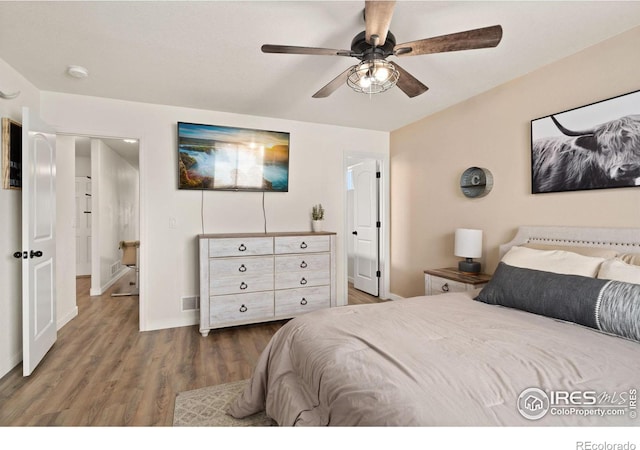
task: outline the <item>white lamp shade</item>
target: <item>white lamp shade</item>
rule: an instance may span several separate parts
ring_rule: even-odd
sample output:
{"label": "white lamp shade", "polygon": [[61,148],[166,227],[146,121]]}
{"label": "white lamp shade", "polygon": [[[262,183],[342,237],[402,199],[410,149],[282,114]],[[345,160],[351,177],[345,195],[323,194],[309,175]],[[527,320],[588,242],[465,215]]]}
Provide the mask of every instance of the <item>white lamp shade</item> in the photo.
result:
{"label": "white lamp shade", "polygon": [[474,229],[456,229],[455,234],[455,247],[454,252],[455,256],[467,258],[479,258],[482,254],[482,245],[483,231]]}

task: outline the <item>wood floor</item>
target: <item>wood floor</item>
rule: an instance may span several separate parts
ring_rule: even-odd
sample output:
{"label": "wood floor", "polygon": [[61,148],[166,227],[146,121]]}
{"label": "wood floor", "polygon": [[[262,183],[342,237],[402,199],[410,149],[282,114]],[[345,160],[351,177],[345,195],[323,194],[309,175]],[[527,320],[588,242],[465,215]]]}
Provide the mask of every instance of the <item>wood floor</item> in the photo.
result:
{"label": "wood floor", "polygon": [[[100,297],[89,297],[90,278],[79,278],[77,284],[77,302],[79,314],[59,331],[56,343],[30,377],[23,377],[21,364],[0,380],[0,426],[171,426],[175,396],[179,392],[249,378],[259,356],[271,337],[286,321],[212,331],[207,338],[201,337],[196,326],[145,332],[139,332],[138,297],[111,297],[111,291],[123,288],[117,285]],[[349,304],[373,303],[380,300],[349,287]]]}

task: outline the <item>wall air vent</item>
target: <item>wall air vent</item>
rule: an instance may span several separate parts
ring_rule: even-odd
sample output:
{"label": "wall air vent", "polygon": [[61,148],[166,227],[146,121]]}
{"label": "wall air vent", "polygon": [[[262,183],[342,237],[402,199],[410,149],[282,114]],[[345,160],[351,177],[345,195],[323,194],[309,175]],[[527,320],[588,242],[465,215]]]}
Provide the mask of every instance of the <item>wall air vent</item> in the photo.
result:
{"label": "wall air vent", "polygon": [[181,297],[181,311],[190,311],[199,310],[199,297],[197,296],[187,296],[185,297]]}

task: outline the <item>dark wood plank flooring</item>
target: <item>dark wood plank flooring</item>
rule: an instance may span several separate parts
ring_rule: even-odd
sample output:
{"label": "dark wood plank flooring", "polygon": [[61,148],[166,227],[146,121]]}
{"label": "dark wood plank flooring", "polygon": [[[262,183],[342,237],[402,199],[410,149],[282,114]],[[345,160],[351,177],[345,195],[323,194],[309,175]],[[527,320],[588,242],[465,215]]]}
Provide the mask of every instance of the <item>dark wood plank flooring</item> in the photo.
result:
{"label": "dark wood plank flooring", "polygon": [[[201,337],[196,326],[145,332],[139,332],[138,297],[111,297],[111,292],[123,288],[117,285],[100,297],[89,297],[90,278],[77,278],[77,302],[79,314],[59,331],[56,343],[30,377],[23,377],[21,363],[0,380],[0,426],[171,426],[175,397],[178,392],[249,378],[259,356],[271,337],[286,321],[215,330],[206,338]],[[380,300],[349,287],[349,304],[373,303]]]}

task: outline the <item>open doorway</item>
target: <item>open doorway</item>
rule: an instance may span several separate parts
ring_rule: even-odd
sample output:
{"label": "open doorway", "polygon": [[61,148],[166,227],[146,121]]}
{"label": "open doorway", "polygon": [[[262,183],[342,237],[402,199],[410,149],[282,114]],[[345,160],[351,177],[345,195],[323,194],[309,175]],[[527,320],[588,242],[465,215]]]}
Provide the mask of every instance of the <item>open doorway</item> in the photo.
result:
{"label": "open doorway", "polygon": [[378,154],[357,153],[353,152],[345,155],[344,167],[346,180],[345,201],[346,208],[345,219],[345,261],[347,285],[351,293],[354,289],[374,297],[387,298],[388,275],[387,262],[389,232],[388,227],[388,158]]}
{"label": "open doorway", "polygon": [[[121,139],[81,136],[75,136],[75,214],[74,227],[75,235],[76,277],[91,277],[89,296],[100,296],[123,276],[130,276],[132,270],[137,271],[137,264],[133,266],[123,259],[124,253],[122,242],[139,242],[140,204],[139,146],[137,139]],[[132,288],[123,293],[137,295],[137,291]]]}

